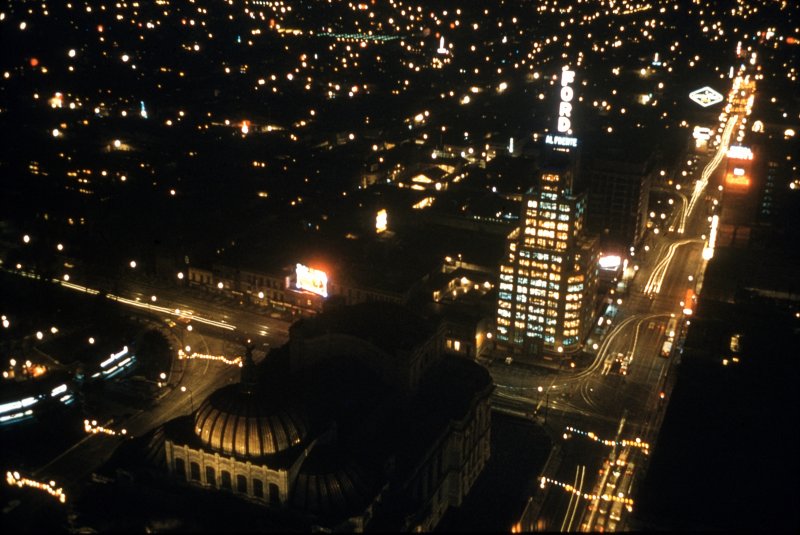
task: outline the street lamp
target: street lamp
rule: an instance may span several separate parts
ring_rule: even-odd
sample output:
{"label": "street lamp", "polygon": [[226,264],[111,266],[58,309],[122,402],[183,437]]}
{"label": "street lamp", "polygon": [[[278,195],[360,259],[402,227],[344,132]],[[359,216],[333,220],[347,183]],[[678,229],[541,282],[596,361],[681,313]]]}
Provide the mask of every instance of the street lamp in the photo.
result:
{"label": "street lamp", "polygon": [[181,386],[181,392],[189,392],[190,398],[191,412],[193,413],[194,411],[193,398],[193,391],[185,386]]}
{"label": "street lamp", "polygon": [[537,386],[537,391],[541,394],[543,391],[545,394],[545,407],[543,419],[543,423],[546,424],[546,420],[549,401],[548,399],[549,393],[549,388],[547,389],[541,386]]}

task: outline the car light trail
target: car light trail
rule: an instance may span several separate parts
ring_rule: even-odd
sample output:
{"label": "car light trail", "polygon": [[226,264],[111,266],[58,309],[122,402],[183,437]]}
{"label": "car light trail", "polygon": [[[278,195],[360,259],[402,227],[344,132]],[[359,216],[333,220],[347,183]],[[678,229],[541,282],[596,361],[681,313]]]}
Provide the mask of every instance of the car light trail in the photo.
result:
{"label": "car light trail", "polygon": [[711,175],[717,168],[727,153],[731,136],[738,120],[738,115],[734,115],[729,118],[723,133],[721,142],[716,154],[703,170],[701,177],[695,184],[694,190],[688,207],[684,213],[678,229],[678,233],[683,233],[685,228],[686,222],[693,210],[697,202],[707,186],[708,180]]}
{"label": "car light trail", "polygon": [[675,229],[679,235],[683,233],[683,228],[679,226],[676,230],[674,226],[675,224],[680,222],[686,217],[688,206],[688,200],[685,194],[678,190],[663,190],[673,194],[677,194],[678,198],[680,201],[680,207],[673,216],[669,228],[670,233]]}
{"label": "car light trail", "polygon": [[[574,518],[582,495],[581,493],[585,479],[585,466],[581,465],[576,468],[575,482],[577,487],[572,487],[578,492],[571,492],[570,500],[560,529],[561,532],[567,531],[571,531],[571,527],[574,521]],[[566,522],[569,517],[569,523]]]}
{"label": "car light trail", "polygon": [[[106,297],[119,303],[164,313],[179,317],[186,317],[185,315],[172,309],[156,305],[149,303],[145,303],[111,294],[106,294]],[[66,288],[87,293],[91,295],[97,295],[101,291],[83,286],[58,279],[52,279],[52,282],[59,284]],[[209,319],[194,315],[191,315],[192,320],[212,326],[232,331],[236,329],[236,327],[227,323]],[[17,273],[32,278],[36,278],[35,274],[23,273]]]}
{"label": "car light trail", "polygon": [[664,257],[660,260],[652,272],[645,287],[644,292],[646,294],[659,293],[665,276],[671,261],[678,247],[686,244],[701,241],[697,239],[686,239],[672,243]]}
{"label": "car light trail", "polygon": [[[182,313],[176,313],[174,309],[152,304],[149,302],[142,302],[108,294],[107,297],[120,303],[136,307],[168,314],[174,316],[181,317]],[[192,320],[209,325],[232,331],[236,329],[236,327],[227,323],[208,319],[195,315],[191,315]]]}
{"label": "car light trail", "polygon": [[703,250],[702,258],[707,261],[712,259],[714,255],[719,220],[719,216],[715,214],[712,216],[712,220],[708,240]]}
{"label": "car light trail", "polygon": [[612,341],[622,332],[622,328],[638,318],[635,316],[631,316],[623,320],[610,331],[602,343],[597,353],[597,358],[589,368],[582,373],[582,377],[586,377],[598,370],[602,366],[601,374],[607,374],[611,366],[611,359],[605,356]]}
{"label": "car light trail", "polygon": [[72,283],[65,281],[57,279],[53,279],[53,281],[58,283],[67,288],[83,292],[92,295],[96,295],[100,293],[99,291],[94,289]]}

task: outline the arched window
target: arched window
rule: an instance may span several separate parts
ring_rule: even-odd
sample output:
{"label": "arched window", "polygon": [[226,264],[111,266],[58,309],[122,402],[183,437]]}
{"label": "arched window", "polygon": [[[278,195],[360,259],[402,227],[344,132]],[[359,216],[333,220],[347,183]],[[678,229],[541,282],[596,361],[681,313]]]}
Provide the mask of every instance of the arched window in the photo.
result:
{"label": "arched window", "polygon": [[215,471],[213,467],[207,465],[205,474],[206,476],[206,484],[211,486],[216,487],[216,482]]}
{"label": "arched window", "polygon": [[247,478],[243,475],[237,475],[237,491],[240,493],[247,493]]}
{"label": "arched window", "polygon": [[186,478],[186,472],[185,463],[182,458],[178,458],[174,460],[174,469],[175,475],[178,479],[185,480]]}
{"label": "arched window", "polygon": [[269,483],[269,497],[270,503],[275,505],[280,504],[280,491],[278,485],[274,483]]}
{"label": "arched window", "polygon": [[232,490],[232,480],[231,475],[229,471],[223,470],[221,473],[221,488],[227,490]]}
{"label": "arched window", "polygon": [[264,497],[264,492],[263,481],[259,479],[253,479],[253,494],[255,497],[262,498]]}
{"label": "arched window", "polygon": [[200,474],[200,467],[198,463],[196,462],[191,462],[190,466],[191,474],[191,479],[197,481],[199,481],[201,477]]}

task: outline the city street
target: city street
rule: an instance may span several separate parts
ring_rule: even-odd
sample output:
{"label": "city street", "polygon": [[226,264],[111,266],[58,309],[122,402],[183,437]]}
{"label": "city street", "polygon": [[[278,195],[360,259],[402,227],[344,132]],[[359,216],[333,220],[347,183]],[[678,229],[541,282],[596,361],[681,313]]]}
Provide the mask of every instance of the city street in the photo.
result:
{"label": "city street", "polygon": [[[796,394],[796,349],[800,344],[800,256],[791,244],[800,241],[799,1],[767,0],[422,2],[192,2],[10,3],[0,11],[4,65],[0,86],[0,124],[9,142],[0,145],[0,385],[0,430],[6,483],[0,497],[6,531],[78,532],[133,531],[345,531],[646,531],[781,526],[793,520],[791,492],[765,492],[793,455],[785,450],[769,456],[775,466],[741,469],[768,419],[779,429]],[[190,421],[212,394],[217,409],[196,432],[222,442],[199,447]],[[728,492],[705,494],[714,484]]]}
{"label": "city street", "polygon": [[[102,393],[87,395],[87,417],[112,433],[90,433],[45,464],[34,470],[31,476],[39,481],[55,481],[73,501],[85,479],[110,458],[122,441],[143,435],[175,417],[192,413],[208,395],[222,386],[239,381],[241,370],[237,362],[229,365],[218,357],[224,357],[230,361],[244,356],[244,340],[251,335],[255,345],[254,360],[259,363],[273,347],[283,345],[288,339],[288,322],[271,317],[267,313],[213,303],[179,288],[166,288],[129,280],[120,285],[118,305],[128,308],[127,313],[140,317],[165,334],[174,352],[171,369],[164,372],[157,399],[146,408],[137,410]],[[39,510],[49,502],[47,497],[37,495],[35,499],[27,500],[19,506],[24,509]],[[175,309],[192,312],[192,321],[175,322]],[[189,355],[197,355],[194,359],[178,358],[179,348]],[[209,320],[220,324],[204,323],[197,318]],[[149,297],[157,293],[157,304]],[[135,307],[131,302],[145,305]]]}
{"label": "city street", "polygon": [[[544,368],[530,369],[495,362],[490,368],[496,383],[494,408],[541,421],[555,440],[558,454],[541,475],[540,493],[533,497],[520,530],[559,531],[603,531],[624,530],[626,518],[635,506],[632,495],[647,466],[649,454],[655,446],[680,359],[680,345],[691,316],[683,311],[694,303],[684,303],[688,288],[700,293],[705,266],[704,247],[709,237],[709,209],[717,191],[705,188],[721,170],[718,166],[727,151],[733,132],[741,123],[736,115],[727,121],[714,158],[700,158],[697,175],[680,184],[684,191],[694,187],[695,192],[687,206],[683,203],[660,225],[656,225],[635,258],[635,275],[628,281],[629,291],[618,307],[611,327],[599,341],[593,361],[586,368],[552,371]],[[671,352],[663,357],[662,350],[672,318],[676,327]]]}

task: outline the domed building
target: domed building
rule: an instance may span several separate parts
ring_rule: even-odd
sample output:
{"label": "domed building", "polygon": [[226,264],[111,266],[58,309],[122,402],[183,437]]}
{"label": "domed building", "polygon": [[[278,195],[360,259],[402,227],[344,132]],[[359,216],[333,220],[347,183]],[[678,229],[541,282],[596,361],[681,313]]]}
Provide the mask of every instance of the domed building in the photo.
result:
{"label": "domed building", "polygon": [[204,445],[216,451],[247,458],[258,458],[279,453],[299,444],[307,434],[305,422],[292,409],[274,409],[265,398],[243,390],[240,385],[231,385],[215,392],[204,401],[194,416],[195,432]]}
{"label": "domed building", "polygon": [[489,457],[489,442],[491,378],[483,368],[468,359],[442,355],[443,336],[407,310],[396,305],[369,303],[326,311],[313,318],[301,320],[290,328],[290,342],[271,353],[257,368],[248,349],[240,383],[222,387],[206,398],[193,415],[176,418],[163,426],[164,452],[168,474],[185,484],[227,492],[277,511],[288,511],[304,519],[306,525],[338,531],[433,529],[450,505],[459,506]]}

